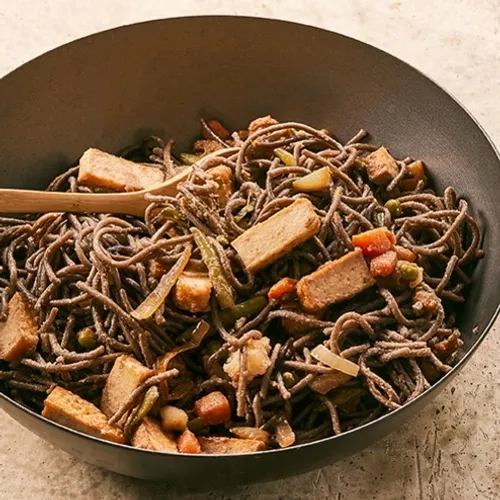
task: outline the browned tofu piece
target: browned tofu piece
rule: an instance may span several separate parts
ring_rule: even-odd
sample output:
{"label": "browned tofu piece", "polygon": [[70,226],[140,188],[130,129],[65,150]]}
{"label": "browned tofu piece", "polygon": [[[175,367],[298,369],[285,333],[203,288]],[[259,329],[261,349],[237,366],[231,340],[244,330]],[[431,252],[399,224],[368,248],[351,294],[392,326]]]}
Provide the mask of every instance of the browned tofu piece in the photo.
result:
{"label": "browned tofu piece", "polygon": [[96,406],[77,395],[65,389],[57,386],[45,400],[42,415],[47,418],[72,429],[92,436],[122,444],[125,442],[124,435],[121,429],[113,425],[108,424],[107,418]]}
{"label": "browned tofu piece", "polygon": [[153,187],[163,182],[164,178],[163,174],[159,169],[146,166],[115,156],[94,148],[89,148],[82,156],[79,163],[79,169],[78,182],[91,187],[97,187],[120,191],[136,191]]}
{"label": "browned tofu piece", "polygon": [[351,376],[339,371],[331,374],[325,374],[321,375],[312,381],[309,386],[312,390],[321,394],[326,394],[332,390],[341,386],[352,380]]}
{"label": "browned tofu piece", "polygon": [[16,293],[11,299],[9,303],[8,316],[5,324],[0,325],[0,359],[10,362],[17,363],[23,358],[33,353],[36,348],[38,342],[37,323],[37,317],[27,301],[20,293]]}
{"label": "browned tofu piece", "polygon": [[102,394],[101,405],[101,409],[108,418],[115,414],[118,410],[128,399],[131,394],[145,379],[150,377],[154,372],[135,359],[126,355],[117,358],[107,380]]}
{"label": "browned tofu piece", "polygon": [[320,220],[311,202],[306,199],[299,199],[289,206],[281,210],[265,221],[254,226],[246,231],[232,242],[232,246],[238,253],[250,273],[254,273],[266,267],[277,260],[297,246],[305,242],[317,233],[320,227]]}
{"label": "browned tofu piece", "polygon": [[314,272],[302,278],[297,284],[297,294],[303,309],[309,312],[320,311],[328,306],[348,299],[374,285],[375,281],[370,272],[361,250],[358,248],[353,251],[332,262],[326,264]]}
{"label": "browned tofu piece", "polygon": [[198,437],[202,453],[211,454],[242,454],[256,452],[265,450],[266,448],[265,444],[260,440],[219,437]]}
{"label": "browned tofu piece", "polygon": [[381,147],[364,158],[369,179],[374,183],[378,185],[387,185],[395,178],[398,172],[398,167],[396,162],[385,147]]}
{"label": "browned tofu piece", "polygon": [[134,447],[155,451],[159,451],[177,453],[178,450],[175,438],[171,434],[164,432],[159,422],[149,417],[144,417],[134,434],[131,443]]}
{"label": "browned tofu piece", "polygon": [[233,176],[232,169],[223,165],[218,166],[208,170],[207,171],[208,176],[212,178],[218,185],[217,194],[220,205],[225,205],[227,201],[233,192]]}
{"label": "browned tofu piece", "polygon": [[203,312],[209,310],[209,305],[212,287],[211,281],[207,274],[197,273],[188,273],[184,272],[178,279],[173,291],[173,299],[176,306],[180,309],[195,313]]}

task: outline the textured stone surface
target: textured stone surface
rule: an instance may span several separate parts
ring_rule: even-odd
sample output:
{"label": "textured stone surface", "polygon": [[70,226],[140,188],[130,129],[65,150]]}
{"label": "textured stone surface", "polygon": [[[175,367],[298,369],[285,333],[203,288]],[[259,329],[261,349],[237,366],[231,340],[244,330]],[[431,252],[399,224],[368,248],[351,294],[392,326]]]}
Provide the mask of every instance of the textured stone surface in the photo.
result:
{"label": "textured stone surface", "polygon": [[[463,499],[500,499],[500,455],[499,393],[500,366],[497,362],[500,352],[497,327],[493,329],[471,362],[455,380],[453,384],[417,417],[383,441],[349,459],[316,472],[283,481],[233,490],[194,495],[172,492],[168,486],[125,478],[85,464],[50,446],[22,428],[4,414],[0,414],[0,498],[18,499],[33,498],[59,500],[70,496],[75,500],[90,498],[151,499],[249,499],[258,496],[263,499],[382,499],[386,500]],[[294,20],[344,33],[384,49],[422,70],[458,97],[480,121],[496,142],[500,145],[500,57],[500,0],[445,2],[437,0],[416,1],[354,0],[349,2],[332,0],[182,0],[150,0],[146,2],[38,0],[0,0],[0,76],[47,50],[79,37],[115,26],[156,18],[201,14],[241,14]]]}

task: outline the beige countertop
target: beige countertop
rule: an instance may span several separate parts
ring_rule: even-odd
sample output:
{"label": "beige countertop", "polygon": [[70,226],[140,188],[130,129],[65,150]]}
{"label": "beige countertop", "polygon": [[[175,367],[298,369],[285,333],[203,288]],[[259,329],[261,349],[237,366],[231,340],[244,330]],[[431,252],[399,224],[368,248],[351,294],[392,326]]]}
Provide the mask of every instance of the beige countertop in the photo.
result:
{"label": "beige countertop", "polygon": [[[423,412],[383,441],[348,459],[318,471],[283,481],[206,494],[185,494],[172,491],[168,485],[149,483],[120,476],[86,464],[47,444],[0,412],[0,499],[8,499],[124,499],[247,499],[257,497],[264,499],[381,499],[385,500],[464,499],[500,499],[500,408],[500,392],[497,387],[500,376],[499,322],[473,359],[447,390],[438,397]],[[286,19],[318,26],[343,33],[382,48],[419,68],[461,100],[483,125],[496,143],[500,145],[500,0],[447,2],[438,0],[272,0],[149,0],[142,2],[126,2],[118,0],[0,0],[0,76],[41,53],[74,39],[108,28],[150,19],[201,14],[237,14]]]}

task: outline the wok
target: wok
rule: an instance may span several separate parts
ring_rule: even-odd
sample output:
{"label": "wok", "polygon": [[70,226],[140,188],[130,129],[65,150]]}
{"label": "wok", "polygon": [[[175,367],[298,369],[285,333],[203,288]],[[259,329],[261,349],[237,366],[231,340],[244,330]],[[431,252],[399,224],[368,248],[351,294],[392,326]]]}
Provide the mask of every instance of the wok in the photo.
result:
{"label": "wok", "polygon": [[296,120],[332,130],[340,139],[346,140],[362,127],[369,130],[375,142],[389,145],[396,156],[411,155],[424,160],[433,174],[438,190],[453,184],[459,193],[469,199],[484,231],[485,259],[476,267],[474,284],[459,317],[465,341],[463,357],[454,370],[410,404],[354,431],[307,445],[249,455],[229,456],[181,456],[135,449],[86,436],[48,421],[0,393],[0,407],[17,421],[47,441],[81,459],[113,471],[132,476],[206,488],[219,484],[237,484],[272,480],[312,470],[345,457],[377,441],[418,412],[448,384],[469,359],[484,338],[498,312],[500,268],[492,257],[500,246],[499,159],[492,143],[469,113],[445,91],[415,69],[378,49],[335,33],[286,22],[240,17],[196,17],[155,21],[119,28],[78,40],[35,59],[0,80],[0,183],[1,187],[40,189],[91,146],[113,152],[147,134],[178,138],[178,146],[185,149],[198,129],[198,117],[217,117],[233,128],[242,127],[255,117],[270,114],[283,121]]}

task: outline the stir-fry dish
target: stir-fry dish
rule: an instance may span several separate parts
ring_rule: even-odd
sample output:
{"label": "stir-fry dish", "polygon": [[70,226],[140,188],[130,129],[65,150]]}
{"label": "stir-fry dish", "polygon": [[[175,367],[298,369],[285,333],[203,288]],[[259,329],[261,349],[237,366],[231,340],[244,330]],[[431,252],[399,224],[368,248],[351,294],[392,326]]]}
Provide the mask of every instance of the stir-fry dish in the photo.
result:
{"label": "stir-fry dish", "polygon": [[151,136],[117,156],[93,148],[86,151],[77,165],[55,179],[47,189],[76,192],[136,191],[153,187],[188,168],[192,171],[178,187],[178,196],[147,195],[149,204],[143,218],[124,215],[47,213],[36,217],[0,218],[0,385],[4,393],[59,424],[99,438],[156,451],[217,454],[248,453],[314,441],[358,427],[415,399],[448,371],[457,360],[463,341],[454,319],[475,262],[482,257],[479,227],[451,186],[439,195],[429,186],[426,167],[420,159],[396,159],[386,147],[369,144],[363,129],[343,145],[329,132],[298,123],[280,123],[269,116],[254,120],[246,129],[231,133],[217,120],[202,120],[202,136],[188,153],[173,152],[173,142]]}

